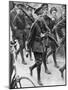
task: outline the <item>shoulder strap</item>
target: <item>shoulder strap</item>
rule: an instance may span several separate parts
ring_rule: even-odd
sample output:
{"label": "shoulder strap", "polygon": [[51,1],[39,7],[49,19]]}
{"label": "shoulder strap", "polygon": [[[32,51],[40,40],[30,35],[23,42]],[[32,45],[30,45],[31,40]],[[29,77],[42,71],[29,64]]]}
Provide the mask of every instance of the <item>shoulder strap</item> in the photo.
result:
{"label": "shoulder strap", "polygon": [[51,31],[46,22],[44,19],[44,17],[42,17],[42,21],[44,22],[46,28],[50,33]]}

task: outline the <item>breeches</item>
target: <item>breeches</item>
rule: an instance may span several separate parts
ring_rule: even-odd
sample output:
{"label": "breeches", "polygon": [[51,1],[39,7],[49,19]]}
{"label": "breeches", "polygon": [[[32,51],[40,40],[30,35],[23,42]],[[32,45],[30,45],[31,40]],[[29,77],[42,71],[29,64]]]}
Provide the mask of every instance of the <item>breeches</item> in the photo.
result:
{"label": "breeches", "polygon": [[42,53],[36,52],[34,52],[35,60],[37,64],[42,64]]}

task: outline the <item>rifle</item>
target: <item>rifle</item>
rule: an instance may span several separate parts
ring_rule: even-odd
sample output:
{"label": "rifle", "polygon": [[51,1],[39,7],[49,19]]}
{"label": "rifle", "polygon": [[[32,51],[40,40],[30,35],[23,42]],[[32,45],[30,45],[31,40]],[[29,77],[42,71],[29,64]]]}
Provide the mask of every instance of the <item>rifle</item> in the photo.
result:
{"label": "rifle", "polygon": [[27,13],[25,9],[21,8],[19,9],[23,10],[21,11],[25,13],[25,15],[31,20],[32,24],[34,21]]}
{"label": "rifle", "polygon": [[31,9],[36,10],[36,8],[35,8],[30,5],[26,4],[26,5],[30,7]]}
{"label": "rifle", "polygon": [[61,24],[62,24],[62,26],[64,25],[62,23],[64,22],[65,20],[65,18],[64,18],[60,21],[53,27],[52,32],[56,30],[58,26],[59,28]]}

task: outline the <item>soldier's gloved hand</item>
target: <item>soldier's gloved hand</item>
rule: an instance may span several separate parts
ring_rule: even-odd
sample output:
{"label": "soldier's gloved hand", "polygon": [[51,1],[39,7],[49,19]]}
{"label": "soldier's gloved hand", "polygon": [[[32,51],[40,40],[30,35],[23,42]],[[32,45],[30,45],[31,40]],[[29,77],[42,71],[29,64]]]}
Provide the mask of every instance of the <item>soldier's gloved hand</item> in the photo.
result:
{"label": "soldier's gloved hand", "polygon": [[40,34],[41,38],[45,36],[46,35],[42,33]]}
{"label": "soldier's gloved hand", "polygon": [[55,32],[53,31],[57,29],[57,28],[55,25],[52,30],[52,32]]}
{"label": "soldier's gloved hand", "polygon": [[14,29],[16,30],[17,28],[15,25]]}

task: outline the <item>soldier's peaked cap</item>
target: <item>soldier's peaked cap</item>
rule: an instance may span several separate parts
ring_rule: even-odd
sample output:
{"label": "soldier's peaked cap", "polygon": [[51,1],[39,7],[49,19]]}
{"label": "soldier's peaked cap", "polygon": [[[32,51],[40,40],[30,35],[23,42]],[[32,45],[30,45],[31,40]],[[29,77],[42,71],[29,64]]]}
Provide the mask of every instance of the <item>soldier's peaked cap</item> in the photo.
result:
{"label": "soldier's peaked cap", "polygon": [[57,8],[56,7],[52,7],[50,10],[51,15],[53,11],[56,11],[57,13]]}
{"label": "soldier's peaked cap", "polygon": [[39,11],[40,11],[45,5],[48,10],[48,4],[44,4],[44,2],[40,7],[35,10],[35,12],[37,15]]}
{"label": "soldier's peaked cap", "polygon": [[19,4],[21,3],[17,4],[17,6],[25,7],[24,6],[24,4]]}
{"label": "soldier's peaked cap", "polygon": [[41,6],[41,8],[45,6],[47,7],[45,8],[48,8],[48,4],[43,3]]}

